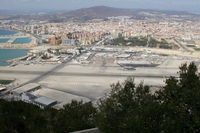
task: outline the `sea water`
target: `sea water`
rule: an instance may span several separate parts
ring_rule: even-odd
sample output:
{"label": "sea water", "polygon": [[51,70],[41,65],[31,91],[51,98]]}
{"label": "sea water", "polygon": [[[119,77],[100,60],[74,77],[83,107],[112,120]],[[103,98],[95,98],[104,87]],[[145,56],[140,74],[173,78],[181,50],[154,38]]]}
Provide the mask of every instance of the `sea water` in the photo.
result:
{"label": "sea water", "polygon": [[[10,40],[12,38],[11,35],[13,35],[17,33],[16,31],[6,30],[4,30],[0,29],[0,35],[1,39],[0,37],[0,43],[7,43],[9,39]],[[29,37],[20,37],[22,38],[19,37],[15,39],[12,43],[13,44],[27,44],[31,42],[33,40]],[[9,38],[5,38],[8,37],[9,36]]]}
{"label": "sea water", "polygon": [[0,49],[0,66],[5,66],[10,64],[5,61],[16,58],[25,56],[27,54],[27,50],[23,50],[13,49]]}
{"label": "sea water", "polygon": [[28,37],[23,37],[25,38],[19,38],[15,39],[13,43],[11,44],[27,44],[31,42],[32,40],[32,39]]}
{"label": "sea water", "polygon": [[13,35],[17,33],[16,31],[5,30],[1,30],[0,28],[0,36],[6,36]]}

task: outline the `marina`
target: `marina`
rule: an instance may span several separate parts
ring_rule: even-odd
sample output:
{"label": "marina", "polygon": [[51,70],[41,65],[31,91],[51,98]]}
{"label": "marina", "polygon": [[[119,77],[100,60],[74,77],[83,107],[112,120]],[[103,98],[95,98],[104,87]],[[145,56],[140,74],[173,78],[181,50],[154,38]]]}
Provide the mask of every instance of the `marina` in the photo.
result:
{"label": "marina", "polygon": [[32,39],[28,37],[23,37],[25,38],[17,38],[11,43],[14,44],[27,44],[31,42],[32,40]]}
{"label": "marina", "polygon": [[16,34],[18,32],[9,30],[4,30],[0,29],[0,36],[8,36]]}
{"label": "marina", "polygon": [[30,34],[26,34],[21,32],[6,30],[0,30],[0,47],[3,48],[16,48],[23,49],[29,47],[35,46],[37,43],[37,39],[31,35]]}
{"label": "marina", "polygon": [[10,39],[11,38],[0,38],[0,43],[7,43]]}

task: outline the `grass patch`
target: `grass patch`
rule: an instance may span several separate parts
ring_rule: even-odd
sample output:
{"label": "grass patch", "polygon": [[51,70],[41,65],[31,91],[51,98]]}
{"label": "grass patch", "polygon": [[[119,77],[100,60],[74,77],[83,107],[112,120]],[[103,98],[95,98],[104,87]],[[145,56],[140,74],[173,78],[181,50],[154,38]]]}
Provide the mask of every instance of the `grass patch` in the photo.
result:
{"label": "grass patch", "polygon": [[155,39],[155,38],[150,37],[150,39],[147,38],[149,37],[144,36],[146,37],[142,36],[134,37],[125,38],[121,36],[117,38],[116,38],[112,40],[111,40],[110,44],[113,45],[118,45],[127,46],[125,45],[132,46],[139,46],[148,47],[146,46],[153,48],[159,47],[165,49],[172,49],[172,47],[165,39],[161,39],[160,41]]}
{"label": "grass patch", "polygon": [[0,80],[0,84],[5,85],[7,85],[13,82],[15,80]]}
{"label": "grass patch", "polygon": [[197,47],[194,45],[185,45],[188,47],[193,48]]}
{"label": "grass patch", "polygon": [[199,51],[200,51],[200,48],[194,48],[194,50]]}

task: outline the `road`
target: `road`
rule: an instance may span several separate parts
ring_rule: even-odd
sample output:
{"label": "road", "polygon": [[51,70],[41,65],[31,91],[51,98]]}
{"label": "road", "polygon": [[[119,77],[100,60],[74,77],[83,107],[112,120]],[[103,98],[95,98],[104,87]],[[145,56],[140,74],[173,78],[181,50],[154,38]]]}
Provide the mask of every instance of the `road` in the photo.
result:
{"label": "road", "polygon": [[193,52],[191,50],[186,47],[186,46],[181,43],[176,39],[173,40],[180,46],[178,47],[180,47],[186,52]]}
{"label": "road", "polygon": [[41,71],[43,72],[39,71],[38,72],[28,71],[8,71],[10,70],[6,71],[0,71],[0,73],[5,73],[20,74],[35,74],[39,75],[39,76],[29,81],[19,85],[13,88],[9,89],[5,92],[0,95],[1,96],[6,94],[13,90],[23,86],[30,83],[35,83],[39,82],[47,77],[54,72],[58,70],[63,68],[67,63],[76,58],[79,56],[81,56],[81,54],[77,55],[76,55],[62,63],[57,65],[51,69],[45,72]]}
{"label": "road", "polygon": [[111,35],[106,36],[103,40],[102,40],[96,43],[95,46],[99,46],[104,44],[104,43],[107,39],[111,38]]}
{"label": "road", "polygon": [[[56,66],[48,71],[33,79],[21,85],[21,86],[31,83],[36,83],[44,79],[48,76],[52,74],[53,74],[57,73],[54,71],[56,71],[63,68],[64,66],[72,60],[82,55],[84,53],[81,53],[81,54],[73,56],[73,57],[65,61],[64,63],[56,65]],[[104,42],[107,38],[107,36],[104,40],[97,42],[96,46],[97,45],[100,43]],[[72,72],[71,75],[77,75],[78,77],[78,74],[74,74]],[[89,51],[84,51],[87,52]],[[70,74],[66,74],[69,75],[70,75]]]}
{"label": "road", "polygon": [[[61,69],[68,63],[72,60],[78,57],[79,56],[83,55],[81,54],[77,55],[76,55],[68,59],[64,62],[60,64],[57,65],[51,69],[46,72],[40,72],[37,74],[41,74],[41,75],[25,83],[21,85],[19,86],[21,86],[31,83],[36,83],[44,79],[50,75],[54,72],[60,69]],[[23,72],[25,73],[29,73],[31,72],[25,71],[27,72]],[[33,75],[34,73],[35,72],[32,73]]]}

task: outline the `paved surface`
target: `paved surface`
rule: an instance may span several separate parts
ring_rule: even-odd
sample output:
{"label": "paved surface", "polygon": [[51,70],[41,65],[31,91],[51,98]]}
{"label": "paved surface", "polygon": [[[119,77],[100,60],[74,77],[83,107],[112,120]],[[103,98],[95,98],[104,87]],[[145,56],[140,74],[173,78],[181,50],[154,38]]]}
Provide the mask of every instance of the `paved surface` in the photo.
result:
{"label": "paved surface", "polygon": [[38,77],[34,78],[34,79],[27,82],[27,83],[31,83],[38,82],[49,76],[71,76],[88,77],[131,77],[129,76],[134,77],[139,77],[156,78],[166,78],[172,76],[176,76],[176,74],[172,75],[170,73],[170,75],[166,73],[167,74],[155,74],[149,73],[151,74],[145,73],[138,73],[140,74],[136,73],[137,74],[132,73],[128,74],[118,73],[96,73],[98,72],[94,73],[84,73],[68,72],[54,72],[53,70],[57,70],[57,67],[51,71],[45,72],[45,73],[41,71],[34,72],[32,71],[13,71],[5,70],[1,70],[0,73],[10,73],[22,75],[21,74],[27,75],[31,74],[36,75],[43,74]]}
{"label": "paved surface", "polygon": [[[0,67],[0,77],[11,78],[15,78],[17,83],[16,87],[22,86],[29,83],[39,83],[42,87],[42,89],[35,92],[32,92],[39,96],[46,96],[58,101],[63,105],[70,102],[71,99],[78,100],[82,100],[87,102],[88,100],[93,101],[105,96],[106,93],[110,92],[111,88],[110,85],[117,82],[122,82],[129,76],[135,77],[135,83],[138,84],[142,82],[147,85],[159,86],[164,84],[165,78],[171,76],[177,76],[178,66],[186,61],[184,60],[170,59],[165,61],[163,64],[158,67],[150,68],[146,68],[144,67],[138,68],[134,71],[128,71],[123,69],[117,65],[112,63],[111,61],[104,58],[97,60],[95,60],[95,64],[85,64],[87,65],[79,64],[74,64],[73,60],[78,56],[76,56],[61,64],[38,64],[22,65],[18,65],[14,67]],[[48,88],[44,90],[43,88]]]}

